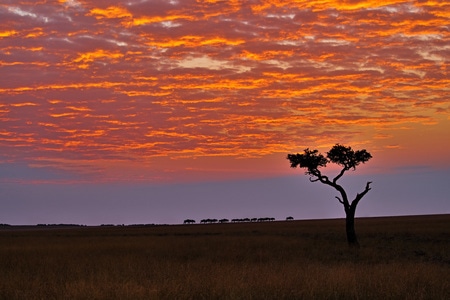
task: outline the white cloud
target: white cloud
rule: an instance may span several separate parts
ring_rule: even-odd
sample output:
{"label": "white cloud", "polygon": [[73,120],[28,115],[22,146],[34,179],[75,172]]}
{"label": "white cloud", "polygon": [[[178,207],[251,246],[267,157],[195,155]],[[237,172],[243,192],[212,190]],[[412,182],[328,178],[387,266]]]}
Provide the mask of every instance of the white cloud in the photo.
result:
{"label": "white cloud", "polygon": [[174,21],[164,21],[159,23],[161,24],[161,25],[166,28],[172,28],[181,26],[181,24],[173,22]]}
{"label": "white cloud", "polygon": [[40,16],[34,13],[22,10],[21,8],[15,7],[9,7],[8,10],[9,11],[20,16],[25,17],[30,17],[36,19],[40,19],[41,21],[48,22],[49,20],[49,18],[44,16]]}
{"label": "white cloud", "polygon": [[81,3],[77,2],[79,1],[73,0],[66,0],[65,3],[65,5],[72,7],[80,7],[82,6]]}
{"label": "white cloud", "polygon": [[233,65],[226,61],[215,60],[205,56],[201,57],[198,57],[194,58],[190,57],[183,60],[178,63],[178,66],[184,68],[205,68],[213,70],[229,69],[233,69],[238,68],[239,71],[242,72],[249,70],[249,68],[242,66],[237,67]]}

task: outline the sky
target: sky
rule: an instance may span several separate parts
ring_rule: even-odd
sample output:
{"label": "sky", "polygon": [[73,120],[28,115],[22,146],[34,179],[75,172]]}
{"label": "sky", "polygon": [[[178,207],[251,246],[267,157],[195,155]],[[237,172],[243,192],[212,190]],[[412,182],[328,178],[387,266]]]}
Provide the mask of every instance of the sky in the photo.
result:
{"label": "sky", "polygon": [[[285,155],[311,148],[325,153],[337,143],[369,151],[374,158],[343,177],[342,182],[354,194],[363,190],[367,181],[373,181],[372,189],[359,204],[358,216],[450,213],[450,75],[450,1],[387,1],[179,0],[139,0],[119,1],[87,0],[0,0],[0,223],[17,224],[57,223],[97,224],[180,223],[186,218],[292,217],[303,219],[343,217],[343,211],[332,188],[309,182],[303,171],[290,168]],[[339,170],[330,166],[322,171],[332,174]]]}

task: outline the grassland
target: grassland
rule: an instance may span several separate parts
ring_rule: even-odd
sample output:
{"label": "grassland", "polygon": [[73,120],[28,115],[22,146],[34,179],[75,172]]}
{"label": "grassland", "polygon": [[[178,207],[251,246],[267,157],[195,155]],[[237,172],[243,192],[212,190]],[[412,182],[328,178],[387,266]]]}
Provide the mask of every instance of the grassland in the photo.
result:
{"label": "grassland", "polygon": [[0,229],[0,299],[372,299],[450,299],[450,215],[357,219],[356,228],[361,245],[358,251],[347,248],[343,220],[328,220],[225,224],[138,227],[107,227]]}

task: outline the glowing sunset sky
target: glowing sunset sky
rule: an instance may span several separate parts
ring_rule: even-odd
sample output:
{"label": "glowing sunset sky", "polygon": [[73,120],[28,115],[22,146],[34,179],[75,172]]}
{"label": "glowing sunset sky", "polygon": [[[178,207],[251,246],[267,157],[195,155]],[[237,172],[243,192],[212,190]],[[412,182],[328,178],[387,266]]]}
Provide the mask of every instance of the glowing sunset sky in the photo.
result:
{"label": "glowing sunset sky", "polygon": [[[189,181],[199,189],[208,187],[209,181],[234,180],[234,188],[243,189],[241,180],[293,177],[300,182],[303,173],[289,168],[285,155],[310,147],[326,151],[337,142],[369,151],[374,157],[360,172],[375,175],[425,171],[448,182],[435,188],[448,198],[450,171],[450,1],[283,1],[145,0],[111,1],[95,0],[13,1],[3,0],[0,4],[0,184],[2,201],[9,201],[0,218],[16,222],[47,221],[45,217],[13,218],[22,214],[16,204],[35,213],[25,201],[55,200],[55,189],[96,189],[82,197],[88,198],[101,191],[109,197],[115,193],[110,187],[123,185],[124,198],[133,184],[164,186],[170,191]],[[169,197],[160,190],[160,199],[152,199],[156,205],[178,206],[161,199]],[[437,210],[450,209],[447,200]],[[147,185],[144,195],[154,193]],[[309,184],[308,189],[318,189],[318,185]],[[124,222],[134,222],[131,214]],[[63,220],[79,220],[74,216]]]}

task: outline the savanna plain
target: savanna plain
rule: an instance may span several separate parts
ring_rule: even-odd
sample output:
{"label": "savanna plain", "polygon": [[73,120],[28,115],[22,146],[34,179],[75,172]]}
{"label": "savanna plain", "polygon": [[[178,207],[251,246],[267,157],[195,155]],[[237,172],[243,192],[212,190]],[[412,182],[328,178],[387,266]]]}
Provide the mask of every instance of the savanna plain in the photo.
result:
{"label": "savanna plain", "polygon": [[0,229],[0,299],[450,299],[450,215],[361,218],[356,220],[356,228],[361,248],[351,250],[346,243],[344,219],[244,223],[145,226],[81,227],[68,228],[52,227],[4,227]]}

